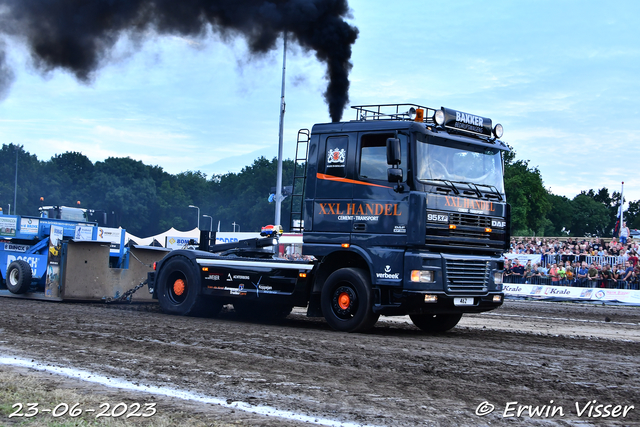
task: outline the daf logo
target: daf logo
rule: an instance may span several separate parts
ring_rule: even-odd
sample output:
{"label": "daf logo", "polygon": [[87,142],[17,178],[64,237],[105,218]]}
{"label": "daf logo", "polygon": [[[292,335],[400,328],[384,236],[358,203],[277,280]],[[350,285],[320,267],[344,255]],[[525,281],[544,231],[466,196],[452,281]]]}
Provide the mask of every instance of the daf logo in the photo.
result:
{"label": "daf logo", "polygon": [[505,228],[506,226],[506,221],[492,220],[492,224],[491,222],[492,227],[499,228]]}

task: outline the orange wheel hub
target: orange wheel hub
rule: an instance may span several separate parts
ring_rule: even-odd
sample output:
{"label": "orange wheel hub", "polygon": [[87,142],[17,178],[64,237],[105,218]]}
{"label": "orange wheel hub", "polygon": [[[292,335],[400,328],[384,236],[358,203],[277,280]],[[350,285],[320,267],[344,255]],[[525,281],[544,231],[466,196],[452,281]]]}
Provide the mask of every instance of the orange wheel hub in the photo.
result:
{"label": "orange wheel hub", "polygon": [[180,296],[184,294],[186,287],[185,282],[181,279],[179,279],[174,282],[173,287],[173,291],[175,295]]}
{"label": "orange wheel hub", "polygon": [[339,294],[338,299],[338,304],[341,309],[344,310],[348,309],[351,303],[351,299],[348,293],[344,292],[343,292]]}

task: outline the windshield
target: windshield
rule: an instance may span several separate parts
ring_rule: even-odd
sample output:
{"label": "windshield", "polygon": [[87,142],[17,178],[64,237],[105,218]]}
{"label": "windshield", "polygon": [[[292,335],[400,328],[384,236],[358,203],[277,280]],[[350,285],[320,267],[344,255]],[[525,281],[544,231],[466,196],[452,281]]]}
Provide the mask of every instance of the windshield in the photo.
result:
{"label": "windshield", "polygon": [[[481,191],[493,191],[497,190],[500,194],[504,194],[501,153],[499,149],[456,143],[452,146],[452,141],[439,138],[428,138],[428,142],[422,141],[417,141],[417,176],[420,181],[449,181],[455,183],[469,183],[481,186]],[[446,147],[437,143],[447,143]],[[486,187],[495,187],[490,190]]]}

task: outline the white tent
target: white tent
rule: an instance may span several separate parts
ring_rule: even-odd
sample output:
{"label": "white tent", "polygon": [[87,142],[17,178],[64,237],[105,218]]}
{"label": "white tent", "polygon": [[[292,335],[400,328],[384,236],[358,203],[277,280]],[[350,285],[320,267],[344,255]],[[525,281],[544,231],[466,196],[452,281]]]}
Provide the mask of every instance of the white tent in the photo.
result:
{"label": "white tent", "polygon": [[179,231],[172,227],[172,228],[160,234],[154,236],[143,238],[138,237],[127,232],[125,236],[125,244],[130,240],[132,240],[139,245],[151,245],[155,238],[164,248],[165,242],[167,236],[172,237],[178,237],[188,239],[193,239],[198,240],[200,236],[200,231],[197,227],[190,231]]}

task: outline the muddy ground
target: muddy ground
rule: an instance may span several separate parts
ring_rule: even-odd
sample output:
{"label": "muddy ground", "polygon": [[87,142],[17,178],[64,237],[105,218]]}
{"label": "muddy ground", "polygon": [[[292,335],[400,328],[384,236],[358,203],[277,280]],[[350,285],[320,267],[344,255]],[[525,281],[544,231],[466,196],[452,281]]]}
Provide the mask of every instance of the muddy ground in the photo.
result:
{"label": "muddy ground", "polygon": [[[439,335],[424,334],[403,318],[381,318],[372,332],[364,334],[333,333],[322,319],[307,319],[299,309],[279,324],[262,324],[241,321],[230,308],[216,319],[175,317],[160,313],[156,305],[116,305],[48,302],[0,298],[0,356],[26,359],[62,367],[71,367],[137,383],[173,388],[220,398],[229,402],[243,402],[315,417],[320,421],[333,420],[348,423],[389,426],[460,426],[521,424],[534,425],[640,425],[640,308],[526,301],[507,301],[503,307],[490,313],[465,316],[453,331]],[[157,412],[186,412],[206,423],[276,426],[287,425],[308,425],[296,421],[253,414],[237,409],[115,389],[22,368],[0,365],[0,372],[10,371],[42,378],[42,382],[104,396],[105,401],[158,401]],[[591,401],[591,406],[608,405],[609,417],[596,417],[598,408],[578,414]],[[480,414],[492,405],[494,410],[485,416]],[[517,417],[519,406],[527,408]],[[9,425],[6,415],[0,425]]]}

